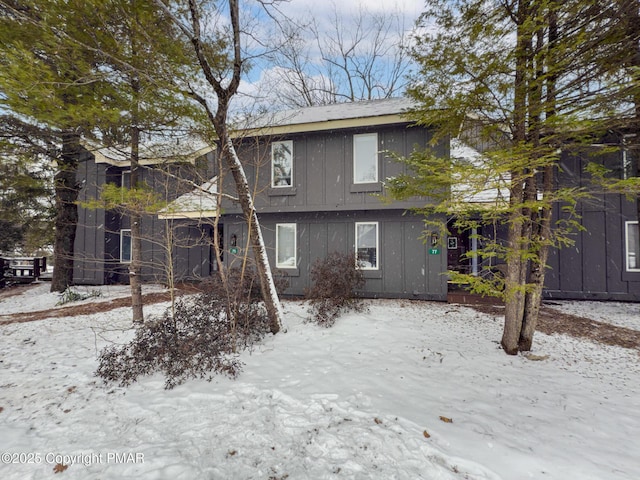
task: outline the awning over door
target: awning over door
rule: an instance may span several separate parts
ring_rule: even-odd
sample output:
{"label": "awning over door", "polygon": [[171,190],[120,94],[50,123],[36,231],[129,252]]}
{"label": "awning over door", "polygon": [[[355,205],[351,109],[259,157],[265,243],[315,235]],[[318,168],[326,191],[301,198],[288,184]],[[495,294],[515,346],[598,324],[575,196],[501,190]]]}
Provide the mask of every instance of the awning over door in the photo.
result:
{"label": "awning over door", "polygon": [[192,191],[180,196],[159,212],[158,218],[163,219],[188,219],[211,218],[218,215],[217,206],[217,177],[214,177]]}

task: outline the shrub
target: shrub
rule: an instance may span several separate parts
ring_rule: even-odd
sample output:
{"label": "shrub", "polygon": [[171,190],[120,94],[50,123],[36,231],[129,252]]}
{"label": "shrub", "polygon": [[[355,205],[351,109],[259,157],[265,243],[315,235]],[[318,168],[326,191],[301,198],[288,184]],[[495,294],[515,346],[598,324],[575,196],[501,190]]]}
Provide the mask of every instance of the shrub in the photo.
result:
{"label": "shrub", "polygon": [[310,274],[313,285],[306,292],[306,296],[309,300],[311,318],[308,320],[322,326],[331,327],[342,313],[350,310],[357,311],[362,311],[364,305],[361,299],[357,297],[355,291],[364,286],[365,280],[362,271],[356,268],[355,255],[335,252],[323,259],[319,259],[312,265]]}
{"label": "shrub", "polygon": [[63,292],[59,294],[60,300],[56,304],[58,306],[73,302],[87,300],[85,299],[101,297],[103,293],[98,290],[93,290],[89,293],[83,294],[73,290],[68,286]]}
{"label": "shrub", "polygon": [[96,374],[107,383],[115,383],[126,387],[142,376],[161,371],[165,377],[165,388],[170,389],[192,378],[206,378],[210,381],[213,374],[223,374],[235,379],[243,367],[238,357],[238,350],[249,347],[261,339],[270,329],[266,310],[262,304],[257,276],[250,272],[241,275],[236,269],[228,272],[228,290],[217,277],[202,284],[203,292],[192,297],[177,300],[173,309],[167,309],[159,319],[149,321],[138,328],[134,337],[129,343],[119,347],[113,346],[106,347],[101,353]]}

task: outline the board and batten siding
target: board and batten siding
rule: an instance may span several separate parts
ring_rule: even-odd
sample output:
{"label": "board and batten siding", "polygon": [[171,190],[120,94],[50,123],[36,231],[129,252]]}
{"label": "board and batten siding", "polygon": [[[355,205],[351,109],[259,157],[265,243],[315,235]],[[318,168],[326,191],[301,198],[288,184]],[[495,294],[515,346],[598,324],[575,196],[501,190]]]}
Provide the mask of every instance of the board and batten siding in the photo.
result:
{"label": "board and batten siding", "polygon": [[[379,269],[363,271],[367,283],[360,293],[366,297],[409,298],[432,300],[445,300],[447,289],[446,275],[442,275],[446,268],[446,255],[430,255],[428,246],[421,240],[423,221],[419,216],[403,215],[404,211],[355,211],[273,214],[261,214],[260,219],[264,238],[272,268],[276,275],[286,275],[290,287],[283,293],[291,295],[303,295],[306,288],[311,287],[310,270],[314,262],[325,257],[332,252],[351,253],[355,251],[355,222],[378,222],[379,235],[378,258]],[[240,216],[228,216],[224,218],[225,244],[225,262],[228,267],[239,267],[242,263],[242,257],[246,243],[246,227]],[[275,264],[276,224],[295,224],[297,237],[296,268],[278,269]],[[238,255],[231,254],[228,247],[232,234],[237,237]]]}
{"label": "board and batten siding", "polygon": [[[394,210],[415,206],[414,202],[397,202],[386,204],[372,194],[384,193],[383,183],[385,179],[404,172],[404,166],[387,157],[387,150],[403,155],[409,155],[415,146],[426,147],[432,136],[428,129],[398,125],[331,131],[299,133],[283,137],[244,139],[237,147],[238,154],[243,161],[250,186],[255,186],[255,204],[259,213],[330,211],[342,211],[368,209],[381,210]],[[357,186],[353,182],[353,135],[365,133],[378,133],[378,185]],[[293,141],[293,179],[291,187],[271,187],[270,156],[270,146],[273,141]],[[239,206],[229,202],[224,202],[225,213],[240,214]],[[236,191],[228,171],[225,175],[225,190],[231,192]],[[438,155],[448,155],[448,146],[441,144],[434,148]]]}
{"label": "board and batten siding", "polygon": [[[105,251],[105,225],[107,218],[106,212],[101,209],[89,209],[78,206],[78,221],[74,246],[74,282],[78,284],[99,285],[104,283],[105,271],[104,265]],[[79,202],[85,202],[98,197],[100,186],[106,183],[106,172],[104,168],[96,164],[87,152],[78,163],[77,180],[82,185],[78,198]]]}
{"label": "board and batten siding", "polygon": [[[576,299],[640,301],[640,272],[627,272],[625,261],[625,222],[638,219],[636,204],[617,194],[597,194],[578,202],[577,209],[584,230],[576,232],[571,236],[575,244],[551,252],[548,269],[545,280],[545,299]],[[589,181],[585,169],[586,164],[592,157],[588,155],[574,156],[563,154],[561,161],[561,168],[558,175],[560,183],[565,186],[577,186],[588,187]],[[611,152],[599,158],[606,166],[614,171],[622,165],[621,152]],[[564,215],[557,204],[554,210],[554,216],[557,220]]]}

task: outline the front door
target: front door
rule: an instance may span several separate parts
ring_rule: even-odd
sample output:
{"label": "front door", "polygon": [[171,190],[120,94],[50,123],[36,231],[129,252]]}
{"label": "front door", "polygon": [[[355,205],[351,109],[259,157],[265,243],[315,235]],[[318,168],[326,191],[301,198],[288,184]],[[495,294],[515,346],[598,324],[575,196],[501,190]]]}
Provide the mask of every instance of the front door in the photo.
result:
{"label": "front door", "polygon": [[462,273],[471,273],[471,259],[467,257],[467,253],[471,250],[469,230],[464,231],[452,229],[446,243],[447,253],[447,267],[449,271],[454,271]]}

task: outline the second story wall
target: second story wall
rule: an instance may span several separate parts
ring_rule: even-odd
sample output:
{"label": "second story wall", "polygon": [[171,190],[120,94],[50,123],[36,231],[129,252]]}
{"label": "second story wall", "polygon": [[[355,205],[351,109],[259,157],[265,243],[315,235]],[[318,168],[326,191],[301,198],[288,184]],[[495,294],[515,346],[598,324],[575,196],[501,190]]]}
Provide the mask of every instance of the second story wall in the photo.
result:
{"label": "second story wall", "polygon": [[[426,148],[432,137],[431,131],[422,127],[410,127],[406,124],[300,133],[282,136],[244,138],[236,148],[244,166],[249,182],[255,189],[255,203],[261,213],[287,212],[334,211],[408,208],[416,204],[408,202],[397,202],[385,204],[373,194],[385,194],[384,181],[388,178],[404,173],[403,166],[388,155],[388,150],[404,156],[411,154],[414,148]],[[233,194],[235,189],[230,173],[225,173],[225,190]],[[448,142],[433,147],[437,155],[448,155]],[[225,207],[225,213],[239,213],[239,206],[227,203]]]}

